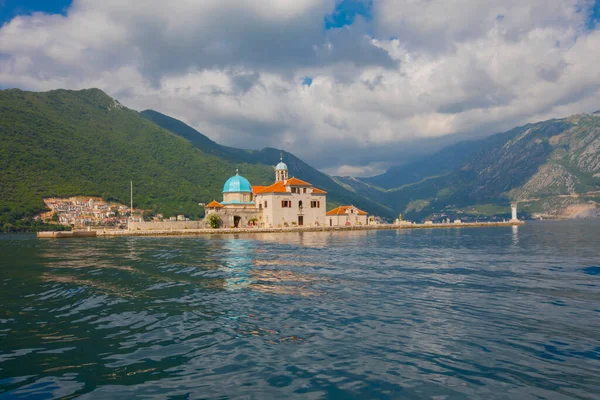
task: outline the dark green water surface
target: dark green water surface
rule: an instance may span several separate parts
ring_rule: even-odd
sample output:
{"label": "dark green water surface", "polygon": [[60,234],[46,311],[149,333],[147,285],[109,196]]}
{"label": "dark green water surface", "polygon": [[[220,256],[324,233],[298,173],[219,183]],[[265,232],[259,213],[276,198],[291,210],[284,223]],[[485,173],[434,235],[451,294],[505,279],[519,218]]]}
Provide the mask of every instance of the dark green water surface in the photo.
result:
{"label": "dark green water surface", "polygon": [[163,399],[227,398],[432,399],[600,399],[600,222],[533,222],[521,227],[473,228],[360,232],[269,234],[204,237],[139,237],[51,240],[38,240],[32,235],[0,235],[0,398]]}

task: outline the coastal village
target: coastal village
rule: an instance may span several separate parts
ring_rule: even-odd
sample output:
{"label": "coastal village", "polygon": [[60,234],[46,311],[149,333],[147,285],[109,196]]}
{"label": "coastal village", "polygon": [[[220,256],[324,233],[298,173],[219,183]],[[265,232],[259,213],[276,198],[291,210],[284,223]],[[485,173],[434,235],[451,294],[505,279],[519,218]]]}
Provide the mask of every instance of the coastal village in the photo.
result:
{"label": "coastal village", "polygon": [[60,198],[50,198],[44,199],[44,202],[50,210],[37,216],[37,218],[47,222],[57,222],[63,225],[69,225],[76,228],[81,228],[89,226],[114,227],[115,228],[126,227],[130,214],[130,207],[117,203],[109,203],[98,197],[90,197],[76,196],[78,197]]}
{"label": "coastal village", "polygon": [[[47,198],[43,201],[50,210],[39,215],[34,218],[49,223],[57,223],[79,229],[90,227],[103,229],[107,228],[116,229],[127,229],[129,222],[138,223],[143,221],[142,214],[144,210],[133,209],[133,214],[131,207],[115,202],[107,202],[99,197],[76,196],[65,198]],[[183,215],[180,215],[167,218],[167,221],[190,221]],[[153,221],[158,222],[163,221],[163,214],[158,214],[152,217]]]}

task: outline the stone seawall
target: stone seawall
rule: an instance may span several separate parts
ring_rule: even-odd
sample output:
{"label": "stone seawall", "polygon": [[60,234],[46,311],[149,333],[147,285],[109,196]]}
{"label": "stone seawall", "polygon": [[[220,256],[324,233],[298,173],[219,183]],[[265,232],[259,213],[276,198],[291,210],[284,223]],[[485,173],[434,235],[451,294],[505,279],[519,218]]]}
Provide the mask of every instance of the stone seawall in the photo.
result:
{"label": "stone seawall", "polygon": [[160,222],[130,222],[128,228],[129,231],[160,231],[171,230],[200,229],[204,228],[204,224],[203,221],[164,221]]}
{"label": "stone seawall", "polygon": [[324,227],[301,227],[279,228],[231,228],[209,229],[160,230],[146,231],[138,230],[115,230],[97,231],[97,236],[172,236],[195,235],[245,234],[291,232],[319,232],[342,231],[379,230],[422,229],[443,228],[493,227],[523,225],[524,221],[511,221],[507,222],[487,222],[451,224],[400,224],[402,225],[391,224],[356,226]]}
{"label": "stone seawall", "polygon": [[[169,229],[161,230],[157,229],[149,230],[106,230],[66,232],[38,232],[37,238],[60,238],[93,236],[104,237],[127,236],[174,236],[207,235],[242,234],[271,233],[300,232],[320,232],[343,231],[381,230],[421,229],[444,228],[494,227],[518,226],[524,225],[524,221],[509,221],[505,222],[488,222],[466,223],[434,224],[391,224],[356,226],[324,227],[301,227],[279,228],[238,228],[202,229]],[[198,223],[198,221],[188,221],[192,222]]]}
{"label": "stone seawall", "polygon": [[97,237],[97,231],[91,230],[89,231],[76,230],[72,231],[53,231],[37,232],[37,238],[70,238],[91,237]]}

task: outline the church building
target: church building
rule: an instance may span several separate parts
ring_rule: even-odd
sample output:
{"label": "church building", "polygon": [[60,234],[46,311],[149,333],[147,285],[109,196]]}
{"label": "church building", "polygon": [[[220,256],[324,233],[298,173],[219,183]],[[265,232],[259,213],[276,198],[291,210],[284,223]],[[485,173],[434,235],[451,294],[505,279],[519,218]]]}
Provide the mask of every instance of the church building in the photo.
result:
{"label": "church building", "polygon": [[268,228],[303,226],[325,226],[327,222],[326,217],[326,192],[313,186],[309,183],[294,177],[288,178],[288,166],[281,160],[275,168],[275,182],[268,186],[252,186],[249,181],[238,173],[227,180],[223,188],[223,201],[219,203],[215,200],[205,206],[207,217],[211,214],[217,214],[220,218],[223,227],[243,227],[256,226]]}

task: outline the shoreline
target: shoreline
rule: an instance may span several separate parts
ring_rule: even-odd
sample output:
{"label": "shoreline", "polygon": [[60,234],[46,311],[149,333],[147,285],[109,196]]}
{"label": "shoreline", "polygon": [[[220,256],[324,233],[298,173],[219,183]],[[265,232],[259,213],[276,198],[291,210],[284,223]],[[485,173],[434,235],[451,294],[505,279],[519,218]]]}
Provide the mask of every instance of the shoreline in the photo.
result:
{"label": "shoreline", "polygon": [[277,228],[229,228],[207,229],[180,229],[158,230],[96,230],[60,231],[38,232],[36,238],[65,238],[98,237],[143,236],[189,236],[212,235],[245,234],[268,233],[307,232],[324,232],[347,231],[372,230],[428,229],[453,228],[488,227],[500,227],[524,225],[525,221],[517,221],[495,222],[452,223],[422,224],[388,224],[356,226],[318,227],[299,227]]}

